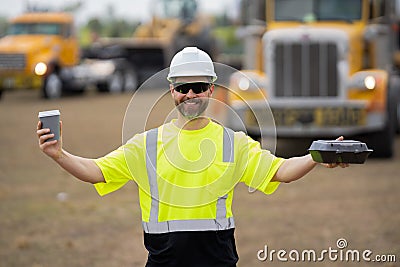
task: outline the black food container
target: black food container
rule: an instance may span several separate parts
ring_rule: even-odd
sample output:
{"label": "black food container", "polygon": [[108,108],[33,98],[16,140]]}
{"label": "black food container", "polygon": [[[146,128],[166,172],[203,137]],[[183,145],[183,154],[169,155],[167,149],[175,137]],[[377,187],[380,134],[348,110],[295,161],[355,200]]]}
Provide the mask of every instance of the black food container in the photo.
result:
{"label": "black food container", "polygon": [[313,142],[309,149],[309,151],[314,161],[321,163],[341,163],[362,164],[365,162],[369,155],[373,150],[369,149],[366,144],[358,141],[348,140],[339,141],[333,140],[319,140]]}

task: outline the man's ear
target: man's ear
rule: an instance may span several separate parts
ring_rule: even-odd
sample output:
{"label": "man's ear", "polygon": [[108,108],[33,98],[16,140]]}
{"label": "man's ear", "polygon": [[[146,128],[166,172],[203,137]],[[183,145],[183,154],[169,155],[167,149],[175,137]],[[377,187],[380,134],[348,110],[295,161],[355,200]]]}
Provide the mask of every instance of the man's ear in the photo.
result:
{"label": "man's ear", "polygon": [[213,94],[214,90],[214,84],[211,84],[209,91],[210,91],[210,96]]}
{"label": "man's ear", "polygon": [[172,98],[173,96],[173,94],[174,88],[172,84],[169,84],[170,91]]}

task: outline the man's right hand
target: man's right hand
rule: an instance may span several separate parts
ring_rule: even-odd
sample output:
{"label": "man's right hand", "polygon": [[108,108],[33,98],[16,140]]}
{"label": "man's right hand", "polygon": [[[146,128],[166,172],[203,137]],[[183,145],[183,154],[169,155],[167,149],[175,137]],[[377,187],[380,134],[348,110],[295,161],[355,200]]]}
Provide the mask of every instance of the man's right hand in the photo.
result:
{"label": "man's right hand", "polygon": [[50,129],[46,128],[42,129],[42,124],[39,120],[37,127],[37,132],[39,143],[40,149],[47,155],[53,159],[63,168],[68,172],[79,179],[83,181],[93,183],[105,182],[102,172],[93,159],[79,157],[69,153],[62,148],[62,122],[60,121],[60,140],[45,141],[50,138],[54,137],[54,134],[50,134]]}
{"label": "man's right hand", "polygon": [[62,155],[62,123],[60,120],[60,138],[59,140],[45,141],[55,136],[51,132],[50,134],[50,130],[51,129],[47,128],[42,129],[42,123],[43,122],[39,121],[37,127],[37,133],[39,142],[39,146],[42,151],[48,156],[55,160],[59,159]]}

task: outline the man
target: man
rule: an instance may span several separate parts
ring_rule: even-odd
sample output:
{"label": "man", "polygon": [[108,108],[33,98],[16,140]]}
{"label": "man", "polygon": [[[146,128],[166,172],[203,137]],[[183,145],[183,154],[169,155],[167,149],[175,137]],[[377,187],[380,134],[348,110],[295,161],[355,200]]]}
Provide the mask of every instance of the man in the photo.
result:
{"label": "man", "polygon": [[[235,245],[234,232],[235,227],[231,208],[234,188],[237,183],[242,182],[253,188],[269,194],[275,191],[281,181],[287,183],[301,178],[316,166],[310,155],[287,159],[277,158],[268,151],[261,149],[260,144],[241,132],[235,132],[216,123],[203,115],[213,92],[216,76],[211,58],[204,52],[194,47],[187,47],[175,55],[171,62],[168,78],[170,82],[170,92],[178,111],[178,118],[155,129],[136,135],[124,145],[104,157],[97,159],[82,158],[69,153],[62,148],[62,141],[45,141],[53,136],[48,129],[42,129],[39,121],[37,131],[41,150],[57,162],[60,166],[79,179],[94,184],[100,196],[118,189],[131,179],[138,184],[145,246],[149,252],[147,266],[199,266],[203,267],[236,266],[238,259]],[[338,164],[331,164],[326,167],[336,167]],[[342,168],[348,166],[341,163]]]}

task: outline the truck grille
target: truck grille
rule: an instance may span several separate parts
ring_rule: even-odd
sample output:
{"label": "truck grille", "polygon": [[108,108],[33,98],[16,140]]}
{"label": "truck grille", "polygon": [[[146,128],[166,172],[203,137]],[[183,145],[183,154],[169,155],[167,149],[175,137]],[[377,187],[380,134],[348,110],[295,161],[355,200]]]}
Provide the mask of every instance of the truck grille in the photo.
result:
{"label": "truck grille", "polygon": [[26,64],[26,56],[23,54],[0,54],[0,69],[7,70],[21,70],[25,68]]}
{"label": "truck grille", "polygon": [[273,88],[276,97],[334,97],[338,96],[338,71],[337,69],[338,55],[336,44],[332,42],[319,43],[315,42],[293,43],[287,43],[277,42],[274,48],[275,55],[273,65]]}

